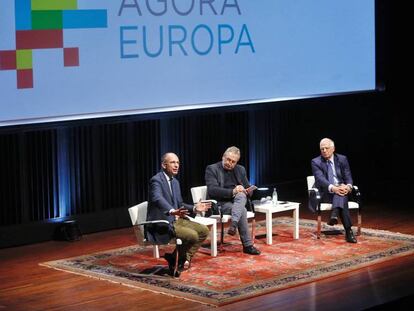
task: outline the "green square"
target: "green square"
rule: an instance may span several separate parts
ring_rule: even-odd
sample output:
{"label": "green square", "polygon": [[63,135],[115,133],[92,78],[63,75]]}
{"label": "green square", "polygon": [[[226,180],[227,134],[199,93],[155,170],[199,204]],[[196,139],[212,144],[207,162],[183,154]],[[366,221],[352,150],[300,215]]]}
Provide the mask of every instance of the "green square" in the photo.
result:
{"label": "green square", "polygon": [[34,30],[57,29],[62,29],[63,25],[63,18],[62,11],[58,10],[51,10],[47,11],[32,11],[32,29]]}
{"label": "green square", "polygon": [[32,50],[17,50],[16,53],[16,61],[17,69],[32,69]]}

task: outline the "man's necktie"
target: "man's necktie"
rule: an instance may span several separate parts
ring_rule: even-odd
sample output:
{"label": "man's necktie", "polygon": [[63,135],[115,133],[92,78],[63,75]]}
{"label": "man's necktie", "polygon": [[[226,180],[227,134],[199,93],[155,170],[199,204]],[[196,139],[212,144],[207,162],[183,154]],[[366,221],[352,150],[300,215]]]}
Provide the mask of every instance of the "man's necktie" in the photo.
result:
{"label": "man's necktie", "polygon": [[172,200],[174,208],[176,207],[175,204],[176,206],[174,191],[173,182],[173,178],[171,178],[169,179],[171,192]]}
{"label": "man's necktie", "polygon": [[329,182],[334,185],[335,183],[334,179],[333,166],[332,168],[333,163],[329,160],[325,163],[327,163],[328,177]]}

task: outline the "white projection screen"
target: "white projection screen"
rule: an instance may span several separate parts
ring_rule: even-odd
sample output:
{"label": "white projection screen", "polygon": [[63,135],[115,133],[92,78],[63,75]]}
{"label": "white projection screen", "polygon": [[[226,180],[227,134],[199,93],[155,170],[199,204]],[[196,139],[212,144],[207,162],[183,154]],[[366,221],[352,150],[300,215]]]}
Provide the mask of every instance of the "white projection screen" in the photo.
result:
{"label": "white projection screen", "polygon": [[81,119],[230,105],[249,104],[372,90],[376,89],[375,58],[375,0],[124,0],[0,0],[0,126]]}

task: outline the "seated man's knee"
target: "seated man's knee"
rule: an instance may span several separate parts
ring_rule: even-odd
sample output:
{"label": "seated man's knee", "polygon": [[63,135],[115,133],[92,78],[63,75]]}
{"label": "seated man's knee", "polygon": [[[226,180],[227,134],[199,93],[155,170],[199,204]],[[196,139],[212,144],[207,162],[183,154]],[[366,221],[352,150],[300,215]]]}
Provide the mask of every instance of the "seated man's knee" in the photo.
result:
{"label": "seated man's knee", "polygon": [[185,239],[192,244],[196,243],[199,239],[199,235],[196,231],[192,231],[187,233]]}
{"label": "seated man's knee", "polygon": [[235,201],[242,202],[246,202],[247,200],[246,194],[243,192],[238,192],[235,197],[234,200]]}
{"label": "seated man's knee", "polygon": [[238,192],[235,197],[244,198],[246,198],[246,194],[243,192]]}
{"label": "seated man's knee", "polygon": [[203,226],[199,233],[199,237],[204,240],[207,238],[210,232],[209,228],[207,226]]}

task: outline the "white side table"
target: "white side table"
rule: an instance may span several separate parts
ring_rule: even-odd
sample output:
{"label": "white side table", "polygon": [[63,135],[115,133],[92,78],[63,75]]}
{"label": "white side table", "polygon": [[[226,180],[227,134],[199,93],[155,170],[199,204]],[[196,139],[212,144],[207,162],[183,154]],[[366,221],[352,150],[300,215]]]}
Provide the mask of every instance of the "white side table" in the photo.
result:
{"label": "white side table", "polygon": [[211,252],[211,256],[216,257],[217,255],[217,220],[213,218],[207,217],[197,216],[194,218],[190,218],[194,221],[198,223],[203,224],[207,226],[211,226],[210,234]]}
{"label": "white side table", "polygon": [[276,205],[272,202],[268,202],[262,203],[258,200],[254,200],[252,203],[254,204],[254,208],[255,212],[266,213],[266,242],[269,246],[272,244],[272,213],[282,212],[290,210],[293,210],[294,229],[293,234],[293,239],[299,239],[299,207],[300,203],[294,202],[278,201],[280,202]]}

